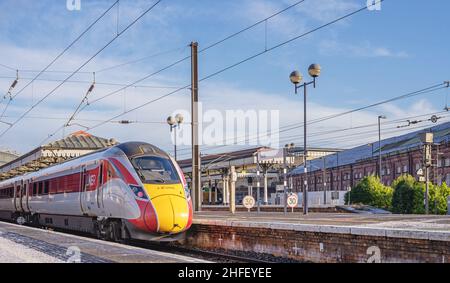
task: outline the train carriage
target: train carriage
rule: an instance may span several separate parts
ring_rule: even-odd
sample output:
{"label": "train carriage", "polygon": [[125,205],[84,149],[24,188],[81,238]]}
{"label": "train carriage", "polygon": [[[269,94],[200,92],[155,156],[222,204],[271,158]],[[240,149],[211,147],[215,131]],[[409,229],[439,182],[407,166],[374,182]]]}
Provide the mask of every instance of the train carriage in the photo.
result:
{"label": "train carriage", "polygon": [[192,204],[186,181],[182,172],[177,163],[167,154],[158,148],[146,143],[133,142],[122,144],[87,155],[32,173],[4,181],[0,183],[0,218],[20,223],[92,233],[102,238],[113,240],[135,239],[155,241],[166,241],[177,240],[192,225]]}

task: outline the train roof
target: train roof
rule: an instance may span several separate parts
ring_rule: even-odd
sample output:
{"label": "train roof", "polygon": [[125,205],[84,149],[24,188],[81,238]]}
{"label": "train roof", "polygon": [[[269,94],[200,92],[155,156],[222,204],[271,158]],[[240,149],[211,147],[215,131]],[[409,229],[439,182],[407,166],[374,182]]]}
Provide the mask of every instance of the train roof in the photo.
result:
{"label": "train roof", "polygon": [[168,154],[159,148],[153,145],[147,143],[141,142],[128,142],[126,143],[120,144],[114,147],[114,148],[118,148],[121,150],[126,154],[128,158],[133,158],[138,156],[149,155],[154,155],[164,157],[168,157]]}

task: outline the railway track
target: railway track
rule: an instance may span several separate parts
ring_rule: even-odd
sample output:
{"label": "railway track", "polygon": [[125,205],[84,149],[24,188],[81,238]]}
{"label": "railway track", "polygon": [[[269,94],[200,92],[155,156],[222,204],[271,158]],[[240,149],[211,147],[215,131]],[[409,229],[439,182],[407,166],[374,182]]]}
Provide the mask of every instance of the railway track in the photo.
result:
{"label": "railway track", "polygon": [[[169,243],[166,244],[154,243],[142,241],[131,241],[122,244],[146,249],[175,254],[197,258],[210,261],[217,263],[271,263],[274,261],[265,260],[254,257],[248,257],[220,252],[208,251],[196,249],[189,248]],[[70,235],[74,235],[98,240],[98,238],[90,234],[83,233],[59,229],[54,229],[39,227],[30,226],[30,227],[37,228],[44,230],[49,230]],[[7,223],[19,226],[24,226],[18,224],[2,220],[0,222],[7,222]]]}
{"label": "railway track", "polygon": [[273,261],[266,260],[253,257],[249,257],[238,255],[234,255],[227,253],[223,252],[207,251],[193,248],[189,248],[176,245],[165,245],[150,243],[138,243],[134,245],[141,247],[164,252],[174,253],[176,254],[198,258],[211,261],[218,263],[273,263]]}

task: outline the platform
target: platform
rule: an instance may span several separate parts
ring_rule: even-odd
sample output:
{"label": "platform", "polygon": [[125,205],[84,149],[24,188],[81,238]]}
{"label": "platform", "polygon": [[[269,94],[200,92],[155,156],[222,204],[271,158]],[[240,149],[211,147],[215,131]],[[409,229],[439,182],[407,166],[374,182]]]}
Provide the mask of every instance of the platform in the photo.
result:
{"label": "platform", "polygon": [[311,213],[305,216],[301,213],[273,213],[239,212],[234,215],[228,212],[201,212],[194,215],[194,224],[211,224],[211,223],[229,226],[237,225],[242,226],[277,229],[291,229],[310,231],[318,230],[317,232],[324,230],[326,227],[330,228],[334,227],[336,232],[351,233],[352,227],[355,233],[357,230],[378,231],[384,230],[385,231],[409,231],[412,233],[417,232],[417,236],[422,238],[425,233],[440,235],[440,239],[446,239],[450,241],[450,216],[398,215],[349,214],[345,213]]}
{"label": "platform", "polygon": [[311,213],[306,216],[300,213],[273,213],[239,212],[234,215],[228,212],[201,212],[194,215],[194,224],[189,233],[187,245],[191,247],[213,250],[217,250],[243,252],[257,255],[262,253],[266,255],[309,262],[433,262],[443,263],[450,261],[450,216],[388,215],[376,215],[337,213]]}
{"label": "platform", "polygon": [[70,262],[93,263],[112,263],[116,262],[121,263],[202,263],[206,261],[189,257],[120,244],[93,239],[62,233],[0,222],[0,263],[59,263]]}

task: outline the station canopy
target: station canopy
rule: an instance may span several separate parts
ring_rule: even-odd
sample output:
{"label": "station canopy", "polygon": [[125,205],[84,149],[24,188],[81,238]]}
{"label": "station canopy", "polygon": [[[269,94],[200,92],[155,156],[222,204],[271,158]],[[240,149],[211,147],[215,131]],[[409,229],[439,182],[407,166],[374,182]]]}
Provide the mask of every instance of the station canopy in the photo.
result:
{"label": "station canopy", "polygon": [[94,136],[82,131],[74,133],[67,137],[41,146],[1,166],[0,167],[0,180],[4,180],[8,179],[31,172],[37,171],[50,166],[99,150],[119,144],[113,139],[107,139]]}

